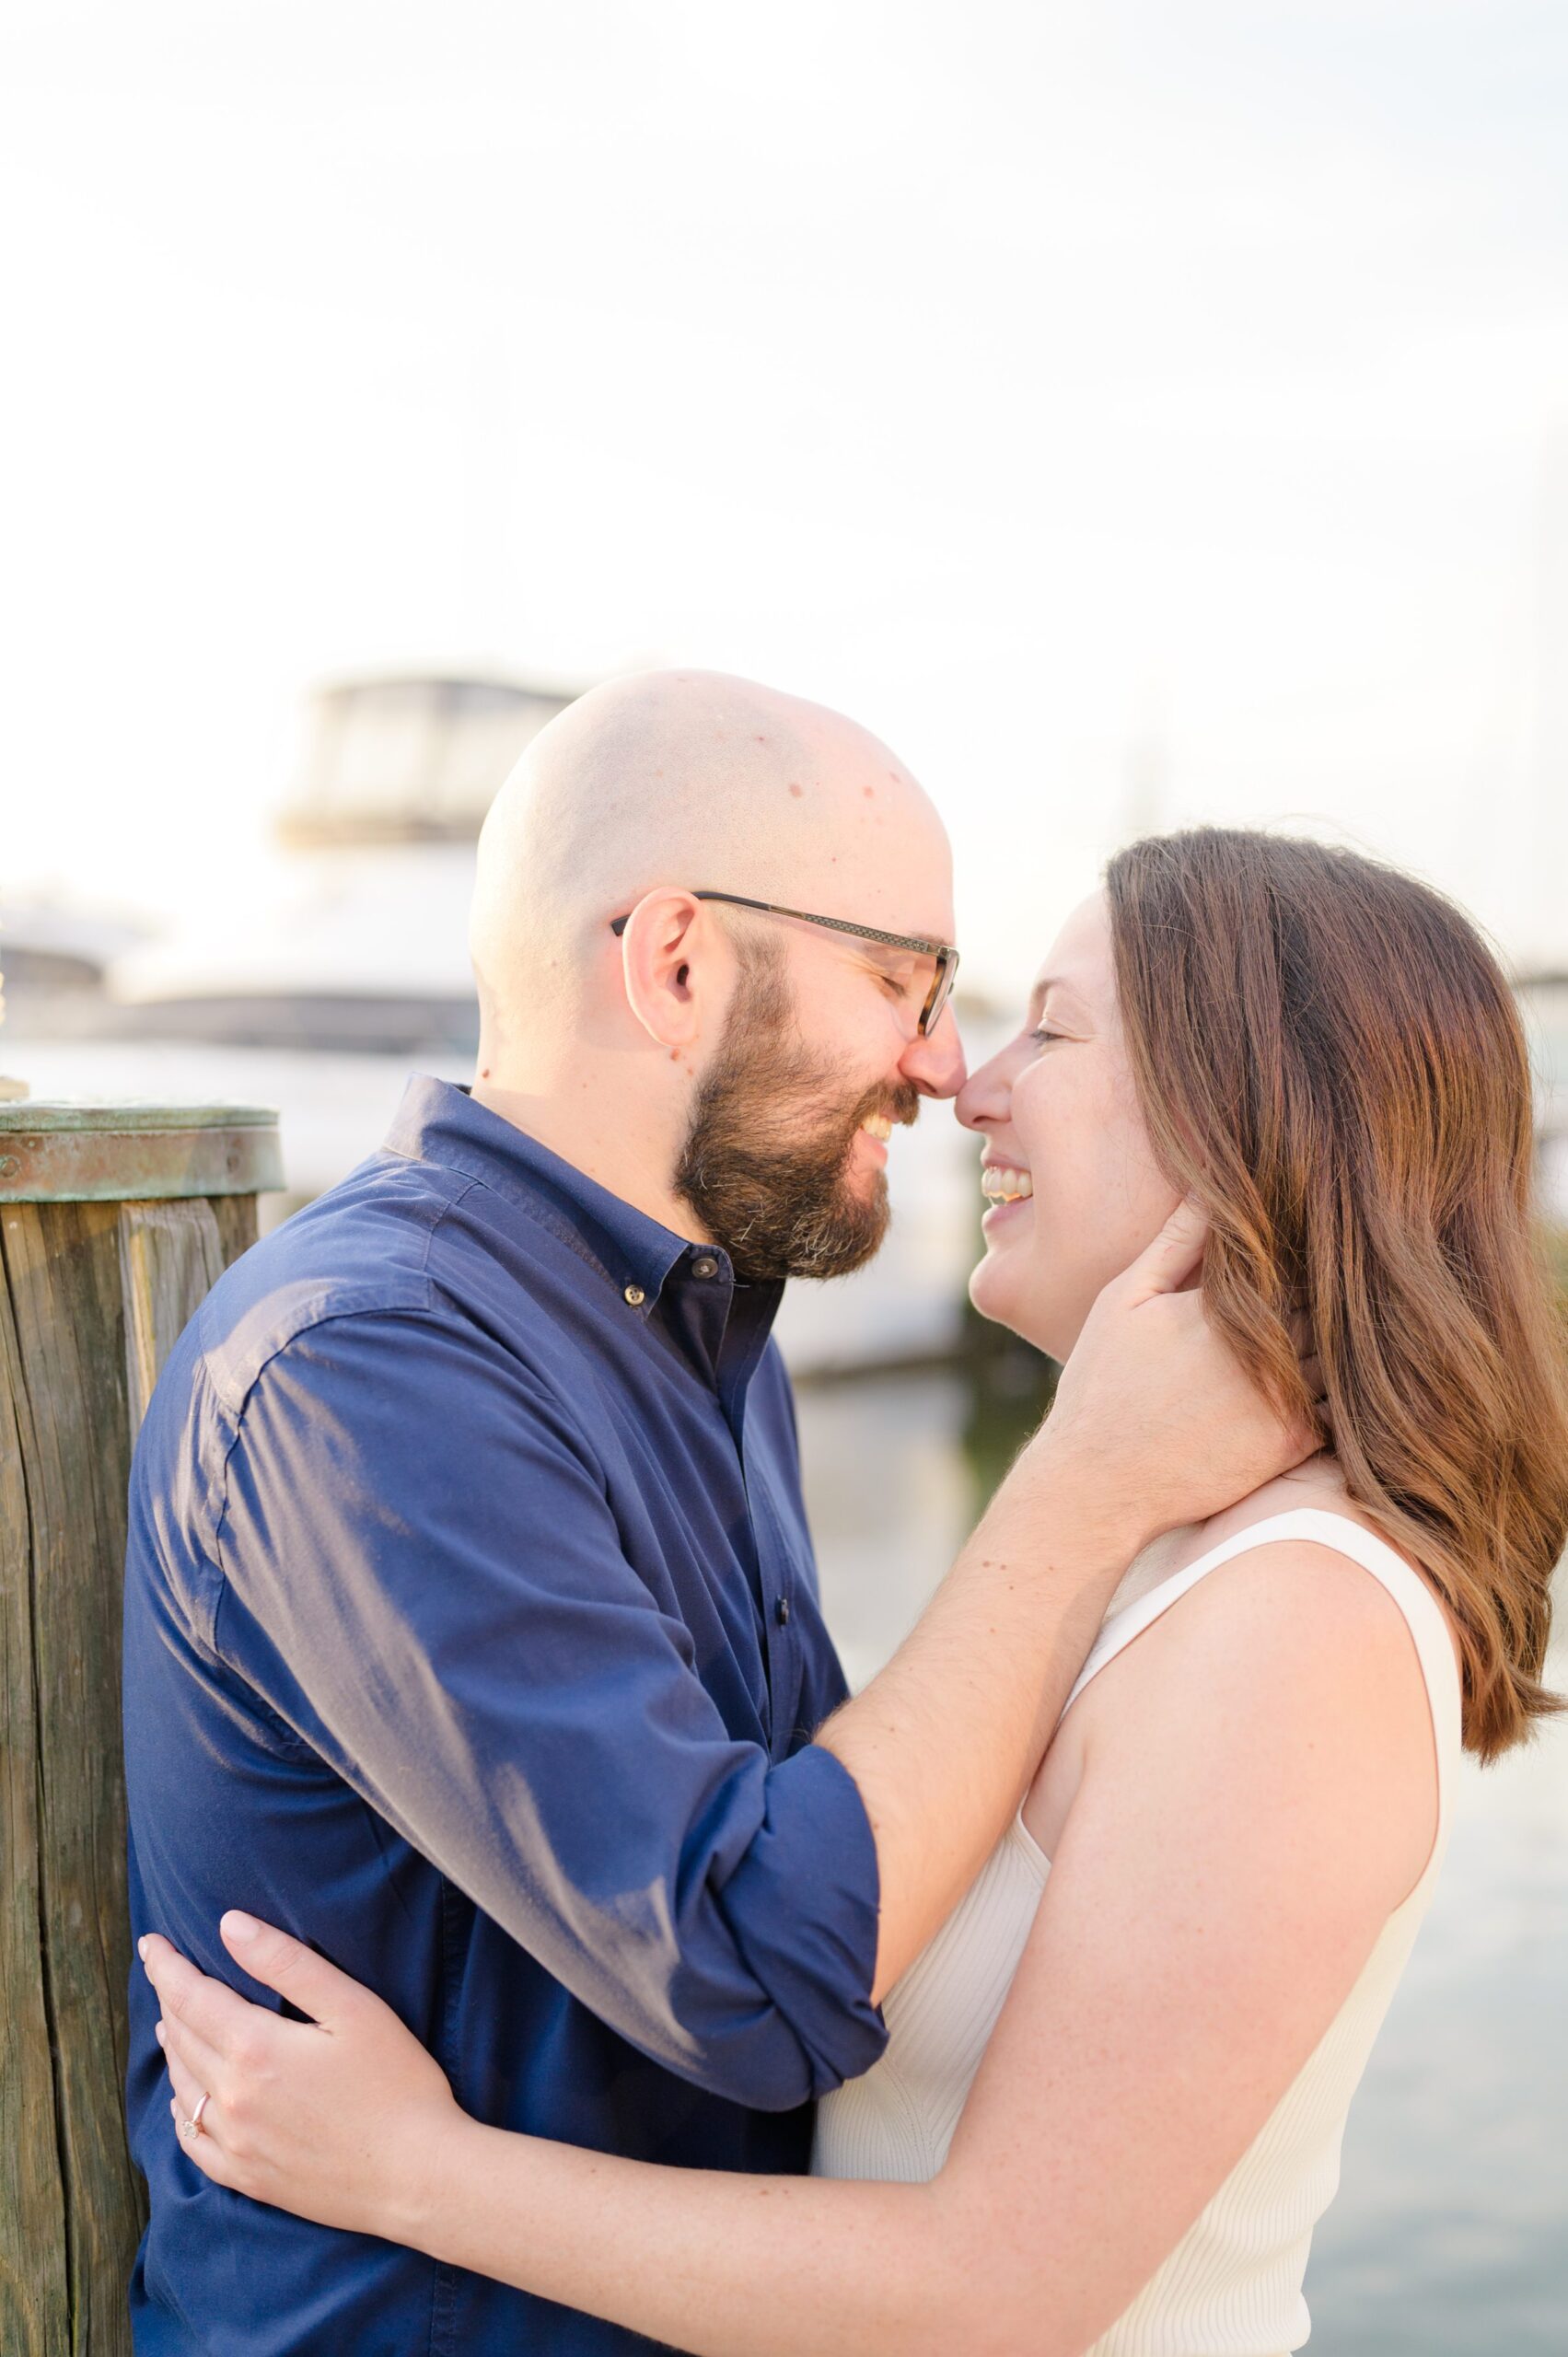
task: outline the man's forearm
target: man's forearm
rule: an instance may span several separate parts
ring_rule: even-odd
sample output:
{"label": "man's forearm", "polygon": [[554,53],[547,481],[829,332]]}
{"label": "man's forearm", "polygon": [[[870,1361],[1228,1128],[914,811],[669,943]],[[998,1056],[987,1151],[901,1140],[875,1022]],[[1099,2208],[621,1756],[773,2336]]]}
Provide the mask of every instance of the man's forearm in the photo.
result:
{"label": "man's forearm", "polygon": [[1016,1811],[1117,1583],[1146,1536],[1064,1450],[1055,1453],[1042,1435],[1019,1458],[921,1621],[877,1678],[821,1727],[816,1739],[841,1760],[859,1788],[875,1837],[881,1886],[875,2000],[878,2002],[949,1915]]}

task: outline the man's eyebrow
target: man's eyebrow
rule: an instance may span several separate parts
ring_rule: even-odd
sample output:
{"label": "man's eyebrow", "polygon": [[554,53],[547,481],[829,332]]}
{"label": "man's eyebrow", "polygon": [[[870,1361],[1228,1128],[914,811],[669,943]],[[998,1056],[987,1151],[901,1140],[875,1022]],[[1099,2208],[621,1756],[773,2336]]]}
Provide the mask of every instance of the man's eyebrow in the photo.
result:
{"label": "man's eyebrow", "polygon": [[922,953],[899,947],[892,945],[861,939],[851,936],[851,945],[858,949],[869,961],[887,967],[912,965]]}

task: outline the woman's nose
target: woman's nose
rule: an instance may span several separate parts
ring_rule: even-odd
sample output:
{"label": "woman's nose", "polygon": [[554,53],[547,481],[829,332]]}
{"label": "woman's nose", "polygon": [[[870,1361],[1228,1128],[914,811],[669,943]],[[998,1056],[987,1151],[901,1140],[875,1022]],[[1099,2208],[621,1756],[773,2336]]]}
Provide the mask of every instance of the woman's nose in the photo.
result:
{"label": "woman's nose", "polygon": [[977,1132],[1005,1118],[1011,1099],[1004,1057],[996,1056],[970,1074],[959,1092],[954,1110],[961,1125]]}

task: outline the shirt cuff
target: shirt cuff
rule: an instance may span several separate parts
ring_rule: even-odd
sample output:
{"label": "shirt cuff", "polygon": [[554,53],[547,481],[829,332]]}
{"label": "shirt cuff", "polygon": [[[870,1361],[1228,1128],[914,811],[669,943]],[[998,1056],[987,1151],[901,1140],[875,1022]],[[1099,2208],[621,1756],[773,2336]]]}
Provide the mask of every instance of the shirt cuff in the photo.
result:
{"label": "shirt cuff", "polygon": [[879,1905],[879,1877],[875,1841],[858,1787],[837,1756],[813,1743],[769,1771],[763,1823],[719,1899],[747,1965],[795,2032],[810,2068],[812,2096],[819,2096],[869,2069],[888,2042],[881,2012],[869,2002],[876,1965]]}

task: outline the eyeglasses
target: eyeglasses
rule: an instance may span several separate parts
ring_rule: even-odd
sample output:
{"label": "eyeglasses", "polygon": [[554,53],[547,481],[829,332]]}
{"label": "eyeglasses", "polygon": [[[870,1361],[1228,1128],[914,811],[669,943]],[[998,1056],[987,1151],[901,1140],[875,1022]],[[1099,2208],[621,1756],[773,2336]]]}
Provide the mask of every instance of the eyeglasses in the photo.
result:
{"label": "eyeglasses", "polygon": [[[757,912],[779,915],[893,948],[934,958],[936,967],[919,1020],[918,1028],[922,1037],[932,1034],[949,999],[960,960],[957,947],[921,937],[908,936],[719,891],[697,890],[691,896],[699,900],[723,902]],[[629,921],[630,912],[611,921],[611,932],[619,937]]]}

